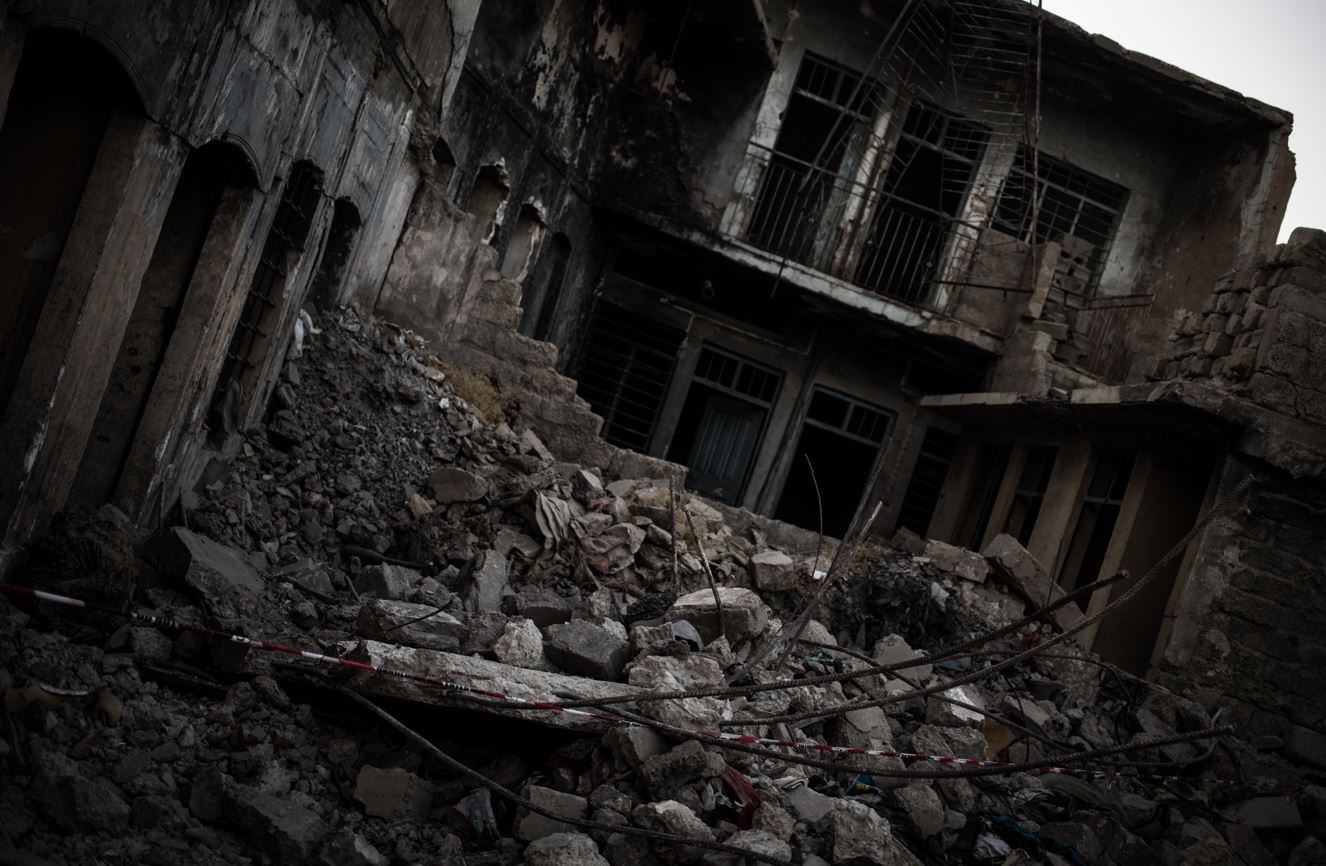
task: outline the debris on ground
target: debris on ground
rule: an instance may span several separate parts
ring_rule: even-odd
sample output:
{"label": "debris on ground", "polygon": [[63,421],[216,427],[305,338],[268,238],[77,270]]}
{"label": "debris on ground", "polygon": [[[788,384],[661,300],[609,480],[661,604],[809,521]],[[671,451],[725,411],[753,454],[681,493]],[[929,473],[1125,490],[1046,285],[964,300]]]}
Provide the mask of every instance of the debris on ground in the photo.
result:
{"label": "debris on ground", "polygon": [[[778,549],[762,519],[735,530],[718,508],[681,490],[676,478],[606,478],[598,468],[557,462],[537,436],[470,407],[417,336],[345,309],[327,314],[288,367],[269,421],[219,451],[169,529],[148,539],[110,506],[55,527],[17,579],[37,589],[453,683],[471,692],[323,664],[196,632],[157,628],[107,613],[0,595],[0,688],[3,694],[0,860],[25,863],[610,864],[1172,864],[1321,863],[1326,826],[1321,734],[1306,729],[1291,743],[1197,736],[1220,725],[1201,705],[1105,666],[1070,640],[1004,667],[1008,657],[1041,647],[1083,615],[1075,603],[1029,618],[1052,589],[1037,562],[1007,535],[982,553],[901,536],[893,546],[868,541],[833,574],[834,542],[807,535],[804,549]],[[777,670],[758,664],[740,688],[726,685],[828,582],[822,603]],[[399,727],[345,699],[343,688],[374,701]]]}

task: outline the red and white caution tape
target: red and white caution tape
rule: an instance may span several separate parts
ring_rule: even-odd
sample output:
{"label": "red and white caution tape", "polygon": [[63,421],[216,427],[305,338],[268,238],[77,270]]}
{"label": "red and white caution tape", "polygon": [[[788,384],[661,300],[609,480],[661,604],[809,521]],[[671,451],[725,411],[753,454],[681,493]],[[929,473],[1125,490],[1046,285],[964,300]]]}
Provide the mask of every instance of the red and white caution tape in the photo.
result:
{"label": "red and white caution tape", "polygon": [[[194,623],[90,602],[29,587],[0,583],[0,590],[70,607],[113,613],[150,626],[192,632],[262,650],[281,653],[309,660],[438,687],[488,699],[526,705],[530,709],[561,713],[619,724],[641,725],[642,723],[606,712],[561,706],[556,703],[533,700],[488,689],[482,689],[430,676],[387,668],[368,662],[315,652],[270,641],[222,631]],[[987,767],[1013,766],[1010,762],[946,755],[935,755],[817,743],[811,740],[782,739],[710,730],[697,730],[695,735],[709,739],[744,744],[796,749],[802,751],[889,758],[954,766]],[[1026,772],[1073,775],[1110,782],[1125,776],[1118,771],[1046,765]],[[1182,777],[1138,774],[1127,774],[1126,778],[1157,781],[1178,780]]]}

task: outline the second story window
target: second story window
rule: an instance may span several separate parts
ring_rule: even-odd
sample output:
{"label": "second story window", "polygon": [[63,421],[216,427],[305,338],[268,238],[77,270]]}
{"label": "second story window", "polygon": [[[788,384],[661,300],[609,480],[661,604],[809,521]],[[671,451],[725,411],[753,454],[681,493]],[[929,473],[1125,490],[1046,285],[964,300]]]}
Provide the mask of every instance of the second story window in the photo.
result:
{"label": "second story window", "polygon": [[1036,171],[1037,183],[1032,183],[1032,153],[1023,144],[1018,151],[1012,169],[1001,190],[994,218],[995,227],[1025,242],[1055,241],[1063,245],[1065,255],[1081,260],[1086,271],[1084,292],[1089,298],[1098,285],[1106,256],[1129,194],[1125,187],[1081,169],[1063,160],[1040,154]]}

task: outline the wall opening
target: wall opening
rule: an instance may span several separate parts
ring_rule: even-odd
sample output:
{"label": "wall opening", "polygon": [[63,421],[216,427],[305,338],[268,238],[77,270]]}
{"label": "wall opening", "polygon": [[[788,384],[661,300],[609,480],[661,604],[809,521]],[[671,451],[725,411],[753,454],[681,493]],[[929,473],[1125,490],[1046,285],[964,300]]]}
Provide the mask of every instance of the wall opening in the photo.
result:
{"label": "wall opening", "polygon": [[500,268],[503,277],[516,281],[524,281],[528,275],[532,264],[536,261],[546,228],[541,216],[533,205],[526,203],[520,208],[514,228],[507,244]]}
{"label": "wall opening", "polygon": [[706,344],[701,349],[694,374],[668,452],[668,459],[688,466],[686,485],[691,489],[729,504],[736,504],[741,500],[771,409],[780,389],[783,375],[780,371]]}
{"label": "wall opening", "polygon": [[499,167],[492,164],[481,168],[476,177],[469,201],[469,211],[474,218],[474,226],[478,242],[496,246],[508,194],[509,188]]}
{"label": "wall opening", "polygon": [[306,246],[323,187],[323,172],[311,163],[304,161],[295,164],[287,181],[226,354],[214,396],[210,427],[214,437],[222,437],[239,426],[247,393],[253,389],[259,369],[273,340],[273,331],[280,315],[287,279],[301,258]]}
{"label": "wall opening", "polygon": [[605,421],[600,435],[609,443],[642,452],[648,448],[671,381],[679,350],[685,336],[681,330],[662,325],[650,318],[638,315],[609,304],[600,303],[577,367],[578,392]]}
{"label": "wall opening", "polygon": [[972,550],[981,550],[1000,487],[1012,453],[1012,447],[1006,444],[989,442],[979,444],[976,459],[976,465],[971,486],[952,543]]}
{"label": "wall opening", "polygon": [[1057,457],[1057,447],[1032,447],[1027,450],[1026,458],[1019,476],[1003,531],[1018,540],[1024,547],[1028,545],[1042,506]]}
{"label": "wall opening", "polygon": [[845,534],[883,446],[891,431],[896,416],[888,411],[817,385],[807,408],[789,470],[774,516],[779,519],[813,530],[819,530],[822,503],[824,533],[839,538]]}
{"label": "wall opening", "polygon": [[537,340],[546,340],[549,336],[561,295],[571,255],[571,242],[564,233],[557,233],[545,244],[535,267],[525,282],[522,293],[522,317],[518,332]]}
{"label": "wall opening", "polygon": [[958,436],[933,426],[926,430],[912,475],[902,502],[897,523],[897,527],[907,529],[922,537],[926,537],[958,445]]}
{"label": "wall opening", "polygon": [[1060,586],[1069,593],[1081,585],[1098,579],[1128,485],[1134,461],[1133,452],[1117,449],[1100,449],[1097,454],[1087,487],[1082,497],[1076,523],[1064,556],[1057,580]]}
{"label": "wall opening", "polygon": [[361,223],[359,211],[348,198],[336,199],[326,245],[311,287],[311,294],[316,303],[323,305],[332,305],[338,302],[348,265],[352,256]]}
{"label": "wall opening", "polygon": [[111,499],[117,488],[141,420],[149,402],[205,242],[225,188],[249,183],[246,164],[231,146],[213,142],[191,153],[182,169],[120,345],[69,501],[95,508]]}
{"label": "wall opening", "polygon": [[35,30],[27,35],[0,131],[0,269],[0,411],[8,405],[107,125],[115,110],[138,111],[134,90],[116,60],[98,45],[84,37],[64,31]]}
{"label": "wall opening", "polygon": [[457,165],[454,153],[448,143],[440,136],[435,142],[431,150],[431,154],[435,167],[435,182],[444,190],[448,189],[454,178]]}

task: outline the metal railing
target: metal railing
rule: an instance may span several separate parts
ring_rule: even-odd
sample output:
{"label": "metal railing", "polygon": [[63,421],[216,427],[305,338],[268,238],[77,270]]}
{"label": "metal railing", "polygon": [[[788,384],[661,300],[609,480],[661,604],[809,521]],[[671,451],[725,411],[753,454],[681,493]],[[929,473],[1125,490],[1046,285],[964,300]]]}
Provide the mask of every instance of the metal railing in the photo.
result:
{"label": "metal railing", "polygon": [[723,232],[728,236],[848,282],[864,290],[920,306],[929,303],[934,279],[947,236],[950,218],[840,174],[753,143],[736,178],[733,204],[723,222]]}

